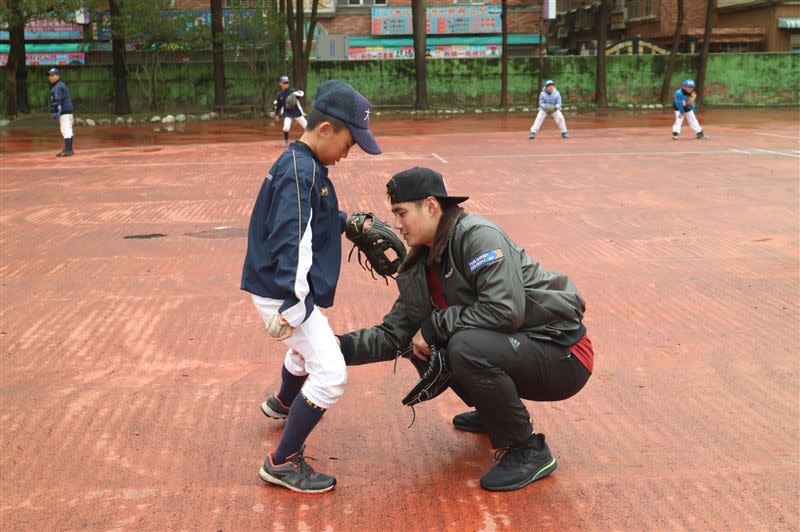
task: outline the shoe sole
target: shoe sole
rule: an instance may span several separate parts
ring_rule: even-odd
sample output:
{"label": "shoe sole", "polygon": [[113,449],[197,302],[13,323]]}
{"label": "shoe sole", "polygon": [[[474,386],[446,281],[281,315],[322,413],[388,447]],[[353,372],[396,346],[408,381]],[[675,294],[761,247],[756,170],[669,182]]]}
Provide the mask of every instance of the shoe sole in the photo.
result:
{"label": "shoe sole", "polygon": [[557,462],[554,456],[550,462],[537,471],[530,477],[512,485],[501,486],[493,487],[485,486],[481,480],[481,487],[486,490],[491,491],[514,491],[525,487],[535,481],[545,477],[554,471],[557,466]]}
{"label": "shoe sole", "polygon": [[270,418],[279,420],[288,418],[288,414],[277,412],[270,408],[266,400],[261,405],[261,410],[263,414]]}
{"label": "shoe sole", "polygon": [[331,486],[317,490],[301,489],[286,483],[277,478],[270,475],[262,466],[259,471],[259,476],[262,481],[272,484],[284,487],[292,491],[300,493],[323,493],[332,490],[336,484],[335,480]]}

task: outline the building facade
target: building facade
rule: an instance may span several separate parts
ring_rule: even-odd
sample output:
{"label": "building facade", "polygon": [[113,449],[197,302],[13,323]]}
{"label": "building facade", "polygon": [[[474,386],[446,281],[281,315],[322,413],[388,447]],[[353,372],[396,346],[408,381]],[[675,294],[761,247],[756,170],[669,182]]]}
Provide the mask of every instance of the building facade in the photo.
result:
{"label": "building facade", "polygon": [[[718,6],[714,17],[710,46],[711,52],[775,52],[796,51],[800,46],[798,31],[800,27],[800,1],[752,0],[718,0]],[[616,42],[632,39],[640,39],[655,45],[651,50],[658,51],[659,47],[670,48],[677,21],[677,0],[607,0],[610,10],[608,38],[610,47]],[[599,0],[559,0],[557,19],[550,24],[551,43],[555,43],[568,53],[596,54]],[[703,0],[685,0],[681,52],[694,53],[702,44],[706,19],[707,2]]]}
{"label": "building facade", "polygon": [[[385,60],[413,58],[413,42],[411,34],[411,0],[319,0],[316,34],[317,48],[323,50],[320,59],[357,60],[381,59]],[[428,0],[426,4],[428,27],[427,55],[434,58],[500,57],[501,53],[501,0]],[[529,0],[507,0],[507,24],[509,55],[517,57],[533,56],[538,53],[542,38],[540,34],[541,2]],[[223,8],[263,7],[265,0],[223,0]],[[175,9],[208,9],[208,0],[176,0]],[[306,14],[310,13],[311,0],[305,0]],[[333,49],[337,50],[332,54],[328,52]]]}

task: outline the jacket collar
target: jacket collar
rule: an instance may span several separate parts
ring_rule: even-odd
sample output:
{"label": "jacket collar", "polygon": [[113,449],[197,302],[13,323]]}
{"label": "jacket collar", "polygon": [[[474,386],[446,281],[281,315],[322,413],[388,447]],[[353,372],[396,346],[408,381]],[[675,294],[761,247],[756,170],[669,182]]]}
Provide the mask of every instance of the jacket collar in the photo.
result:
{"label": "jacket collar", "polygon": [[319,160],[315,152],[305,143],[299,140],[297,140],[291,144],[291,147],[306,151],[314,160],[318,164],[324,168],[326,168]]}
{"label": "jacket collar", "polygon": [[420,260],[424,258],[429,266],[437,266],[441,263],[443,255],[455,227],[462,217],[466,215],[464,209],[460,207],[454,206],[445,210],[441,218],[437,228],[433,246],[429,248],[426,246],[413,246],[405,259],[398,269],[398,273],[403,273],[412,267]]}

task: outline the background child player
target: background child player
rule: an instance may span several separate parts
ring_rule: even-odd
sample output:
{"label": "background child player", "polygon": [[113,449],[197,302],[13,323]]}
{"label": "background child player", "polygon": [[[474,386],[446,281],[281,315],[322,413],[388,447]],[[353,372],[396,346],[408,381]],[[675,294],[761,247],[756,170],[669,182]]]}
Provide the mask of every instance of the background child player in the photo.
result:
{"label": "background child player", "polygon": [[324,414],[342,395],[347,375],[344,359],[327,319],[319,309],[332,306],[340,271],[342,234],[347,215],[340,211],[334,187],[326,167],[346,157],[354,142],[370,155],[382,153],[369,129],[370,102],[347,83],[331,80],[320,84],[304,135],[278,157],[263,182],[251,215],[241,288],[249,293],[271,336],[288,345],[283,365],[280,390],[260,405],[265,416],[288,420],[276,450],[268,454],[259,473],[262,480],[299,492],[312,493],[328,491],[335,486],[335,478],[315,471],[306,463],[303,454],[305,440]]}
{"label": "background child player", "polygon": [[50,109],[51,117],[58,120],[61,134],[64,139],[64,149],[57,153],[57,157],[64,157],[74,155],[73,148],[73,127],[74,123],[73,104],[67,86],[60,76],[60,70],[56,68],[51,68],[48,72],[48,78],[50,85]]}
{"label": "background child player", "polygon": [[307,123],[302,107],[298,98],[305,96],[303,91],[290,88],[288,76],[284,75],[279,78],[279,91],[274,102],[277,121],[283,118],[283,125],[284,145],[288,146],[289,143],[288,138],[291,126],[292,120],[297,121],[305,130]]}
{"label": "background child player", "polygon": [[681,88],[676,91],[673,104],[675,112],[676,118],[672,131],[672,140],[678,140],[681,130],[684,117],[687,119],[690,126],[696,134],[696,139],[704,139],[705,135],[697,119],[694,111],[696,107],[695,101],[697,94],[695,90],[695,81],[690,79],[684,81]]}
{"label": "background child player", "polygon": [[539,97],[539,110],[534,122],[530,130],[529,139],[535,139],[536,134],[541,127],[546,117],[551,114],[560,130],[563,138],[569,138],[565,119],[561,111],[562,105],[561,95],[555,87],[553,80],[547,80],[543,89]]}

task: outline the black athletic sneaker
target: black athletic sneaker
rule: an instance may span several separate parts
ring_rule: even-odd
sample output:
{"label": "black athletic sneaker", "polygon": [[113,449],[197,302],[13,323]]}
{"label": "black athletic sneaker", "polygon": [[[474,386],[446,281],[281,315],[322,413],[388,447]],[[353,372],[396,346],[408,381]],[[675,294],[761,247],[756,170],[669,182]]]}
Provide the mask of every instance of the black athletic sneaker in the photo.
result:
{"label": "black athletic sneaker", "polygon": [[497,455],[503,454],[495,465],[480,481],[481,488],[492,491],[510,491],[520,489],[535,481],[544,477],[551,473],[557,467],[557,461],[552,455],[544,440],[544,434],[533,434],[523,447],[510,447],[498,450]]}
{"label": "black athletic sneaker", "polygon": [[464,431],[476,433],[486,433],[486,430],[477,411],[473,411],[467,412],[455,416],[452,421],[455,428]]}
{"label": "black athletic sneaker", "polygon": [[696,134],[696,138],[701,140],[705,138],[704,132],[702,130]]}
{"label": "black athletic sneaker", "polygon": [[672,135],[672,139],[674,140],[678,140],[679,136],[680,135],[676,132],[673,132]]}
{"label": "black athletic sneaker", "polygon": [[284,464],[273,465],[273,452],[269,454],[259,472],[259,477],[265,482],[281,486],[300,493],[321,493],[333,489],[337,480],[331,476],[316,472],[311,466],[307,464],[303,455],[303,449],[288,458]]}
{"label": "black athletic sneaker", "polygon": [[268,417],[275,419],[287,419],[289,412],[289,407],[285,406],[274,394],[261,404],[261,411]]}

